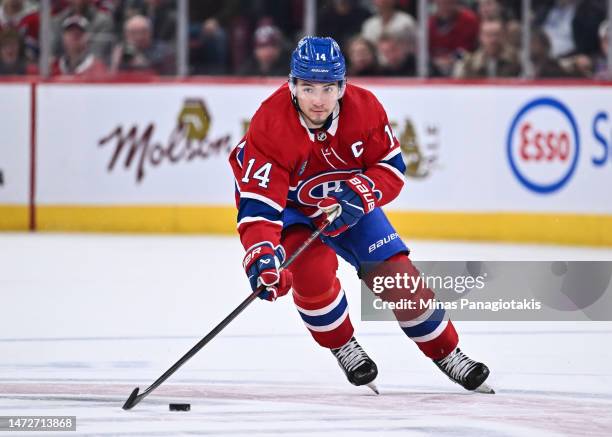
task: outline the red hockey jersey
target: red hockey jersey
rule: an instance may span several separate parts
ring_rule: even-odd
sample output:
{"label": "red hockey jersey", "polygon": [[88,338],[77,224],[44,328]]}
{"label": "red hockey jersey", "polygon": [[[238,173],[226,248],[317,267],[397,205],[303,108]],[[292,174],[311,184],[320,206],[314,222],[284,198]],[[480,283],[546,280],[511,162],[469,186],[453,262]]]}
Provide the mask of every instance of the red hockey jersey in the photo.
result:
{"label": "red hockey jersey", "polygon": [[270,241],[275,246],[279,244],[282,227],[282,212],[287,207],[294,207],[311,218],[320,214],[316,204],[339,186],[340,181],[348,179],[353,173],[361,173],[369,179],[378,198],[377,205],[382,206],[393,200],[403,187],[405,166],[401,154],[399,143],[393,134],[383,107],[372,93],[362,88],[348,84],[341,102],[334,111],[332,123],[324,129],[310,130],[293,104],[288,86],[286,83],[264,101],[253,117],[246,135],[230,154],[230,162],[235,178],[238,213],[238,228],[243,246],[247,248],[262,241]]}

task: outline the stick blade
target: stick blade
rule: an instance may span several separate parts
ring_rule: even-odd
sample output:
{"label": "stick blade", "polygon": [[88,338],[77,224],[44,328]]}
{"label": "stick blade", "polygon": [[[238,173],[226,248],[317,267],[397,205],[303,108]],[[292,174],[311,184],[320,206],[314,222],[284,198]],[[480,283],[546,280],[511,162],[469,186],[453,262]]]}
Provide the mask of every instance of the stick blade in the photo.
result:
{"label": "stick blade", "polygon": [[479,386],[479,387],[474,390],[475,392],[487,394],[495,394],[495,392],[489,385],[484,382]]}
{"label": "stick blade", "polygon": [[128,410],[132,408],[137,403],[136,399],[138,395],[139,390],[139,386],[133,390],[128,398],[124,404],[122,408],[125,410]]}
{"label": "stick blade", "polygon": [[374,382],[371,382],[365,385],[372,390],[376,395],[378,395],[380,394],[378,389]]}

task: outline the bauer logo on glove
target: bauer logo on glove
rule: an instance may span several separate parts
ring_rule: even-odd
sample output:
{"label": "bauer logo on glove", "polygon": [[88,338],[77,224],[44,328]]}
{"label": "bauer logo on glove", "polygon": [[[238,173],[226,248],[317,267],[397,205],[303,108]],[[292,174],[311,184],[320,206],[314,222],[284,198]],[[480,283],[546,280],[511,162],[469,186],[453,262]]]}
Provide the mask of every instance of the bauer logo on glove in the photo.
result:
{"label": "bauer logo on glove", "polygon": [[[323,216],[339,206],[341,207],[341,212],[337,218],[328,226],[324,232],[325,235],[334,237],[340,234],[356,224],[364,215],[370,213],[376,206],[376,196],[373,190],[371,182],[363,175],[359,174],[346,181],[342,181],[337,189],[329,193],[328,197],[324,198],[318,203],[318,207],[324,212]],[[318,217],[315,221],[317,224],[326,218]]]}
{"label": "bauer logo on glove", "polygon": [[355,177],[348,180],[348,183],[352,185],[357,192],[357,193],[362,195],[362,200],[364,203],[364,209],[366,214],[370,212],[375,208],[376,204],[376,200],[374,194],[371,189],[368,183],[359,177]]}

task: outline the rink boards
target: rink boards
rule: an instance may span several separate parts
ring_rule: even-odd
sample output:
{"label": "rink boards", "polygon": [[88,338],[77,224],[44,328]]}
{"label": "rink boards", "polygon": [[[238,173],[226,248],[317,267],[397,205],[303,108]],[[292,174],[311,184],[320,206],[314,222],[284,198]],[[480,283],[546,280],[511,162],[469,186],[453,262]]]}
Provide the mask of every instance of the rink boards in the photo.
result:
{"label": "rink boards", "polygon": [[0,229],[27,229],[29,225],[30,206],[31,144],[31,127],[32,123],[31,110],[31,86],[27,84],[12,84],[8,85],[0,83],[0,124],[1,128],[0,151]]}
{"label": "rink boards", "polygon": [[[262,81],[222,79],[206,81],[138,83],[51,83],[0,85],[0,122],[5,139],[0,145],[0,169],[4,178],[0,188],[0,228],[46,230],[235,233],[234,180],[226,160],[231,149],[239,142],[260,102],[282,83],[282,79]],[[612,101],[612,87],[602,86],[503,84],[490,85],[377,81],[361,84],[374,92],[386,108],[394,135],[400,140],[407,165],[406,185],[399,198],[386,208],[400,234],[414,237],[550,242],[612,246]]]}

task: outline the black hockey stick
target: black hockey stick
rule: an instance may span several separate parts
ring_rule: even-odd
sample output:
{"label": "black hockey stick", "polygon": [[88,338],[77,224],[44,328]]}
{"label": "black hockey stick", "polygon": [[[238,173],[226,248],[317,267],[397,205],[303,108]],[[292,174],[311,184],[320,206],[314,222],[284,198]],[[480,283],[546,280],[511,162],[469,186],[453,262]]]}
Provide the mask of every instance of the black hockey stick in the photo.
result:
{"label": "black hockey stick", "polygon": [[[251,304],[263,289],[258,289],[252,293],[237,307],[211,331],[194,346],[181,358],[152,384],[143,392],[139,395],[139,387],[134,389],[122,407],[125,411],[132,408],[159,386],[200,350],[219,333],[244,310],[247,306]],[[304,242],[281,266],[280,270],[287,268],[323,231],[339,214],[340,210],[338,207],[334,212],[328,214],[326,219],[319,228],[312,233]]]}

